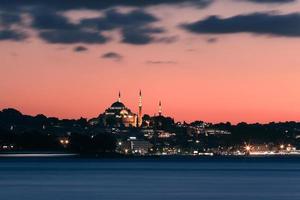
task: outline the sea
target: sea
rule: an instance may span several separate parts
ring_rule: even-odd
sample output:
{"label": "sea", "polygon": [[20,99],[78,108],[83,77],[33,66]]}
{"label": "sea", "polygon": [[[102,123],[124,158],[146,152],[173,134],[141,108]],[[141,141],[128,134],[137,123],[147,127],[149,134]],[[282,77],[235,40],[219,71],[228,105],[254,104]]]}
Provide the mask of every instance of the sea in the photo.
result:
{"label": "sea", "polygon": [[222,200],[275,200],[300,199],[300,157],[161,157],[139,158],[94,158],[68,157],[61,156],[57,157],[40,156],[0,158],[0,200],[7,200]]}

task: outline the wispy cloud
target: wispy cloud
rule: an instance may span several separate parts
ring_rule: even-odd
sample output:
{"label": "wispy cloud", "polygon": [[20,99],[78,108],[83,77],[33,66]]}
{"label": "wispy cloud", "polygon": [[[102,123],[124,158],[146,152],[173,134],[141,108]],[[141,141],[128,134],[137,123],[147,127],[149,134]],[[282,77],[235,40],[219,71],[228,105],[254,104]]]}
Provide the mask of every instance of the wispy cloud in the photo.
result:
{"label": "wispy cloud", "polygon": [[209,43],[216,43],[218,40],[218,38],[214,37],[210,37],[212,38],[208,38],[206,41]]}
{"label": "wispy cloud", "polygon": [[177,62],[175,61],[171,61],[157,60],[150,60],[145,62],[147,63],[145,64],[156,65],[170,65],[177,64]]}
{"label": "wispy cloud", "polygon": [[89,49],[87,47],[83,46],[76,46],[76,48],[75,46],[73,50],[76,52],[81,52],[86,51]]}
{"label": "wispy cloud", "polygon": [[121,61],[123,58],[123,56],[118,53],[114,52],[106,52],[108,53],[104,53],[101,57],[105,59],[110,59],[116,61]]}

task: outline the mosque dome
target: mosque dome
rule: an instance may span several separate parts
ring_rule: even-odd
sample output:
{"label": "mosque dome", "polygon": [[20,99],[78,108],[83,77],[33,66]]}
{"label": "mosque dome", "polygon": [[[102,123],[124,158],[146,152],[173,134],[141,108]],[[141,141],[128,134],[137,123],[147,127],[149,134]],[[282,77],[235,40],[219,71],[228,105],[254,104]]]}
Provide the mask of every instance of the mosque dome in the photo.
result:
{"label": "mosque dome", "polygon": [[142,118],[142,99],[141,92],[140,90],[139,103],[139,114],[134,113],[121,102],[121,95],[119,91],[118,99],[116,102],[112,103],[110,107],[106,109],[104,113],[101,115],[101,119],[103,122],[104,126],[109,126],[122,127],[120,126],[129,127],[134,127],[141,126]]}
{"label": "mosque dome", "polygon": [[111,106],[111,108],[125,108],[125,105],[122,103],[118,101],[116,102],[114,102]]}

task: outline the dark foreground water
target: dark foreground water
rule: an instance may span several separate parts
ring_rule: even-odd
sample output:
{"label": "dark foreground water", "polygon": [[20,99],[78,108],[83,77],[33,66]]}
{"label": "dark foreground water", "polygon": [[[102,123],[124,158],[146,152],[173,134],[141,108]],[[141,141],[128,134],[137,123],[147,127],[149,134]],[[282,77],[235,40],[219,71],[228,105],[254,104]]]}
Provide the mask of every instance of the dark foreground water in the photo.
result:
{"label": "dark foreground water", "polygon": [[0,158],[0,199],[19,200],[108,200],[161,200],[211,200],[215,199],[230,200],[262,200],[266,199],[273,200],[300,199],[300,158],[206,158],[140,159],[90,159],[68,158]]}

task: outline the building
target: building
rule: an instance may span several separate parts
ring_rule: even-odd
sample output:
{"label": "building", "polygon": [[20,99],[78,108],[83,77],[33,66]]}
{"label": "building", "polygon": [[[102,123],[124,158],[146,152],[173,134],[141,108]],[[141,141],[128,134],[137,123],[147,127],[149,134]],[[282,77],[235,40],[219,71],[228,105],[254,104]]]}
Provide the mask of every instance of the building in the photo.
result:
{"label": "building", "polygon": [[149,142],[144,140],[138,139],[135,137],[129,137],[127,141],[123,142],[120,142],[120,151],[125,153],[126,154],[135,154],[144,155],[148,154],[151,149],[154,146]]}
{"label": "building", "polygon": [[144,140],[131,140],[130,142],[130,146],[132,153],[136,154],[140,154],[143,155],[148,154],[150,149],[151,149],[153,145],[149,142]]}
{"label": "building", "polygon": [[121,102],[121,93],[119,92],[118,100],[115,102],[108,108],[105,111],[100,117],[103,121],[104,126],[123,127],[121,126],[128,127],[136,127],[138,123],[138,116],[134,113]]}
{"label": "building", "polygon": [[208,135],[231,135],[231,132],[224,130],[210,129],[205,129],[205,134]]}
{"label": "building", "polygon": [[138,122],[137,126],[140,127],[142,126],[142,94],[140,89],[139,96],[139,103],[138,107],[139,105],[138,114]]}
{"label": "building", "polygon": [[169,138],[176,136],[176,135],[177,134],[166,131],[162,130],[158,130],[157,132],[158,134],[158,138],[166,139]]}
{"label": "building", "polygon": [[161,101],[159,101],[158,114],[160,116],[162,116],[162,106]]}
{"label": "building", "polygon": [[[119,92],[118,98],[116,102],[112,103],[110,107],[106,109],[104,113],[100,114],[98,118],[92,119],[88,122],[92,125],[97,125],[99,124],[104,126],[105,127],[139,127],[149,127],[152,122],[153,124],[153,118],[147,115],[146,114],[143,118],[142,101],[142,92],[140,89],[139,94],[138,106],[138,110],[137,114],[132,112],[129,108],[125,106],[123,102],[121,100],[121,93]],[[161,101],[159,101],[158,110],[158,116],[155,117],[157,118],[164,119],[163,115],[162,114],[162,108]]]}

